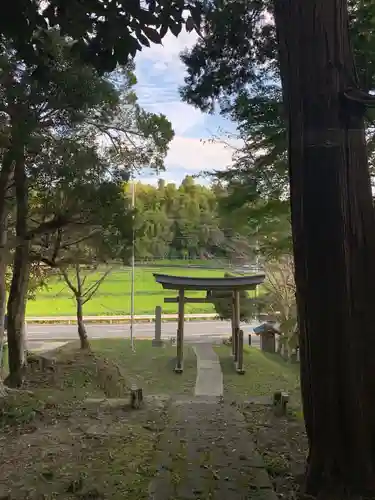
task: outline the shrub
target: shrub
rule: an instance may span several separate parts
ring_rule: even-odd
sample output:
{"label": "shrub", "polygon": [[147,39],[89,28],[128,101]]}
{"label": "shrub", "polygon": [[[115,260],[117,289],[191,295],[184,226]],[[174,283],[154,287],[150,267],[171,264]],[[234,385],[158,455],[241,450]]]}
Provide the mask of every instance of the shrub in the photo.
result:
{"label": "shrub", "polygon": [[[230,320],[232,317],[232,291],[225,291],[213,290],[210,294],[215,310],[221,320]],[[249,321],[256,315],[256,305],[255,300],[250,298],[248,294],[245,290],[240,290],[240,320],[243,322]],[[224,277],[228,278],[234,276],[228,273],[225,273]]]}

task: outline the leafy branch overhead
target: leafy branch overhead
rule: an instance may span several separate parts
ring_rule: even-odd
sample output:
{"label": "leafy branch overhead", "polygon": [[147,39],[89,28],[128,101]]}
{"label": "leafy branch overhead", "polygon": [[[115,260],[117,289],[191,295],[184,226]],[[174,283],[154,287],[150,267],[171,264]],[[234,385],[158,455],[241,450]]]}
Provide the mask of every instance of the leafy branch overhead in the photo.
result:
{"label": "leafy branch overhead", "polygon": [[20,57],[29,62],[38,62],[38,71],[41,76],[45,66],[53,55],[40,40],[40,33],[48,37],[50,28],[59,28],[62,35],[72,40],[72,51],[79,54],[83,60],[92,64],[101,72],[109,72],[114,70],[118,64],[124,64],[145,46],[148,47],[152,43],[160,44],[169,30],[177,37],[184,25],[189,32],[199,25],[201,13],[201,2],[197,0],[121,0],[114,2],[110,0],[52,0],[45,2],[30,0],[17,0],[8,5],[0,20],[0,35],[12,40]]}
{"label": "leafy branch overhead", "polygon": [[93,67],[83,63],[71,50],[71,43],[56,30],[50,29],[47,37],[41,32],[35,34],[35,39],[52,55],[43,68],[43,77],[35,78],[35,71],[39,69],[38,59],[23,62],[12,40],[1,39],[0,76],[1,163],[0,178],[0,236],[5,242],[0,249],[0,278],[4,283],[5,267],[13,257],[13,269],[8,298],[8,329],[10,368],[9,382],[13,385],[22,385],[23,369],[22,326],[29,286],[30,266],[36,269],[39,262],[54,268],[80,264],[85,260],[95,264],[112,259],[127,261],[132,231],[132,212],[129,199],[124,192],[124,185],[131,175],[144,167],[162,170],[169,143],[174,134],[166,116],[146,112],[139,106],[134,90],[135,80],[132,64],[117,69],[115,73],[102,76]]}
{"label": "leafy branch overhead", "polygon": [[[237,124],[237,138],[243,142],[243,147],[235,152],[233,166],[225,172],[215,172],[214,176],[228,187],[229,193],[222,210],[229,209],[228,216],[238,209],[250,222],[258,219],[262,225],[264,220],[259,218],[259,206],[262,206],[262,217],[269,210],[270,219],[276,220],[275,204],[279,201],[279,216],[282,224],[289,219],[289,188],[287,154],[287,130],[282,97],[275,26],[273,20],[274,2],[269,0],[257,0],[250,2],[204,1],[204,14],[201,29],[202,35],[192,49],[184,52],[181,57],[187,69],[187,75],[181,93],[184,100],[204,111],[218,110]],[[350,25],[355,59],[357,64],[360,86],[365,92],[375,89],[375,67],[373,60],[375,45],[375,8],[373,3],[356,0],[349,0]],[[370,166],[373,172],[375,144],[373,109],[367,109],[366,116],[368,131],[367,137]],[[348,90],[350,96],[357,98],[358,92]]]}

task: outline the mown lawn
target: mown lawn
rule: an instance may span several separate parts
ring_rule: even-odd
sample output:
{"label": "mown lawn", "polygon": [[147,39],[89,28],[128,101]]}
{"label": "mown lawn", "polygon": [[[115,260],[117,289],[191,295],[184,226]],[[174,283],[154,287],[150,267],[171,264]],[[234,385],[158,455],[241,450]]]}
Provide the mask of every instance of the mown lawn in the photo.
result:
{"label": "mown lawn", "polygon": [[184,370],[182,374],[178,374],[174,373],[176,353],[176,347],[167,342],[163,347],[152,347],[151,340],[139,340],[135,342],[135,352],[132,352],[129,340],[124,340],[115,339],[111,340],[97,340],[90,342],[95,353],[97,352],[117,364],[126,375],[126,378],[135,381],[138,386],[142,387],[146,394],[173,394],[192,393],[195,384],[196,376],[196,358],[192,348],[188,345],[184,345]]}
{"label": "mown lawn", "polygon": [[274,392],[280,390],[289,392],[291,396],[291,401],[294,405],[299,406],[300,402],[299,365],[287,363],[277,355],[268,354],[264,353],[258,349],[244,346],[244,366],[246,371],[244,375],[240,375],[236,373],[231,355],[231,348],[223,345],[214,347],[219,356],[224,378],[224,390],[229,394],[246,400],[251,397],[262,396],[272,396]]}
{"label": "mown lawn", "polygon": [[[135,314],[153,314],[157,305],[162,305],[164,313],[176,313],[178,304],[164,304],[164,297],[170,297],[177,296],[175,292],[164,292],[161,286],[155,282],[153,272],[182,276],[207,277],[223,277],[225,271],[217,269],[201,269],[174,267],[145,267],[136,269],[135,276]],[[97,293],[84,307],[84,314],[89,315],[125,315],[130,314],[131,298],[131,268],[121,268],[111,273],[103,283]],[[38,291],[35,300],[29,300],[27,306],[27,316],[41,316],[74,315],[76,307],[71,291],[63,281],[56,277],[49,280],[48,287]],[[209,313],[214,312],[213,306],[209,304],[187,304],[186,313]],[[86,283],[87,287],[99,278],[101,274],[95,273],[87,278]],[[204,297],[206,292],[192,292],[190,296]]]}

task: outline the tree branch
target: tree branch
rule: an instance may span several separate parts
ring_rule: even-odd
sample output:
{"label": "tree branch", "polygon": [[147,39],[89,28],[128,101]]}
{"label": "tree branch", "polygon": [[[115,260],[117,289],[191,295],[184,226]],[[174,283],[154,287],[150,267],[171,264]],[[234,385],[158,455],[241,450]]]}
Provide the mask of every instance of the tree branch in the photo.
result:
{"label": "tree branch", "polygon": [[75,296],[78,296],[79,294],[78,290],[74,285],[70,279],[66,270],[67,269],[61,269],[60,267],[60,272],[62,275],[65,281],[69,287],[73,292]]}
{"label": "tree branch", "polygon": [[61,250],[67,249],[68,248],[72,246],[80,243],[85,241],[100,231],[100,228],[98,228],[89,233],[89,234],[72,241],[73,242],[68,242],[63,245],[60,246]]}
{"label": "tree branch", "polygon": [[61,247],[62,235],[63,235],[62,228],[60,227],[57,232],[57,236],[55,244],[55,246],[52,257],[52,261],[55,262],[56,260]]}
{"label": "tree branch", "polygon": [[63,227],[68,224],[72,223],[74,219],[67,214],[63,215],[58,215],[53,219],[49,221],[42,223],[37,227],[28,231],[27,235],[27,239],[32,239],[36,236],[43,233],[48,232],[54,231]]}
{"label": "tree branch", "polygon": [[83,304],[87,303],[93,296],[97,291],[100,286],[105,279],[110,273],[113,269],[112,267],[106,271],[97,282],[96,282],[90,287],[88,289],[85,293],[84,291],[83,297],[85,297]]}
{"label": "tree branch", "polygon": [[75,268],[77,284],[78,293],[81,298],[82,295],[82,286],[80,272],[80,264],[78,263],[75,264]]}

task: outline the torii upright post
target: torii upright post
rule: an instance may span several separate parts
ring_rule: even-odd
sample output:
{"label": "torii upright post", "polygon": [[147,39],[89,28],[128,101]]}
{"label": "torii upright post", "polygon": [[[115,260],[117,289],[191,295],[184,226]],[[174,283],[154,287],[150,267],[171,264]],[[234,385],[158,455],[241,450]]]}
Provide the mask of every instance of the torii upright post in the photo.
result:
{"label": "torii upright post", "polygon": [[240,294],[239,290],[234,290],[234,323],[235,333],[235,363],[236,369],[239,374],[244,374],[243,363],[243,332],[240,328]]}
{"label": "torii upright post", "polygon": [[234,361],[237,365],[239,352],[238,351],[238,341],[240,333],[239,331],[240,329],[240,295],[238,290],[233,291],[233,318],[234,326],[233,324],[234,335],[234,339],[231,340],[234,341]]}
{"label": "torii upright post", "polygon": [[232,329],[232,355],[235,362],[236,360],[236,349],[237,343],[236,328],[236,324],[235,303],[235,291],[233,291],[232,294],[232,319],[231,323]]}
{"label": "torii upright post", "polygon": [[176,373],[183,373],[183,353],[184,331],[184,312],[185,298],[184,289],[180,289],[178,299],[178,318],[177,341],[177,360],[175,370]]}

